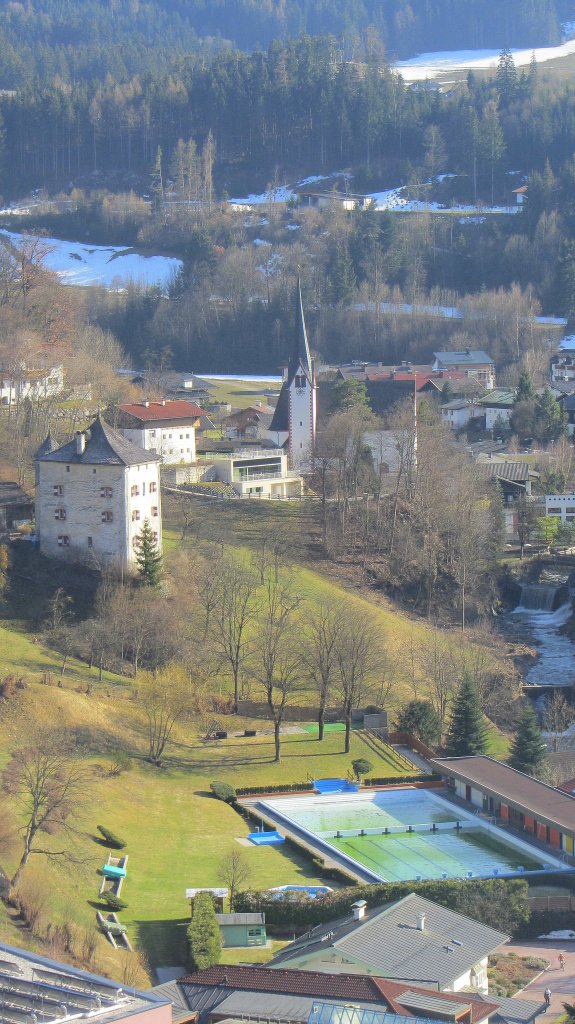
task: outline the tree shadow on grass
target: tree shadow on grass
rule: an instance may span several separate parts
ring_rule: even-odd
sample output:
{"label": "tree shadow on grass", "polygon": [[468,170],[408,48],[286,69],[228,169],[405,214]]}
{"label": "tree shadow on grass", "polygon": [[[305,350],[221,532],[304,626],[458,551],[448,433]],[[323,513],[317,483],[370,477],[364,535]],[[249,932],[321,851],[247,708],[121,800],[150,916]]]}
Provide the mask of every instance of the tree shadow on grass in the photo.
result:
{"label": "tree shadow on grass", "polygon": [[190,916],[185,918],[169,920],[148,920],[135,922],[138,932],[137,944],[139,949],[143,950],[152,966],[167,966],[186,965],[188,960],[186,936],[187,929],[190,923]]}

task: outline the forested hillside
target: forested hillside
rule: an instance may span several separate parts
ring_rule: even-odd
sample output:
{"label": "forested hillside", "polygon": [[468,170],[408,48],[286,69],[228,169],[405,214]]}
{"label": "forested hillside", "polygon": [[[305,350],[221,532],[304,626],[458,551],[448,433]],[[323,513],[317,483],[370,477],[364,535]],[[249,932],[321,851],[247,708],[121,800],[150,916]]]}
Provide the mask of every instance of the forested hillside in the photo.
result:
{"label": "forested hillside", "polygon": [[138,0],[33,0],[3,4],[0,13],[0,88],[13,89],[35,80],[46,81],[57,75],[64,80],[102,78],[109,72],[121,80],[137,72],[166,70],[169,65],[176,66],[183,52],[218,48],[226,44],[250,50],[305,33],[313,35],[331,35],[345,57],[357,58],[368,29],[377,33],[392,59],[409,56],[419,51],[502,46],[529,47],[556,44],[561,38],[561,22],[574,16],[571,0],[424,0],[263,0]]}

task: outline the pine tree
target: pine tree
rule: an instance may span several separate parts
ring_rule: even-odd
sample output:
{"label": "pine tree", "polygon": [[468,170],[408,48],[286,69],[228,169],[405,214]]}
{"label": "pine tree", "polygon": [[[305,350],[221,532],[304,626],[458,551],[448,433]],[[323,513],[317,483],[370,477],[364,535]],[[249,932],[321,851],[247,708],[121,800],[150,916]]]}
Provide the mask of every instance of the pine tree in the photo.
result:
{"label": "pine tree", "polygon": [[536,398],[531,378],[527,370],[523,370],[520,375],[519,382],[515,398],[515,402],[524,401],[532,401]]}
{"label": "pine tree", "polygon": [[192,920],[187,931],[191,971],[203,970],[220,963],[222,942],[211,895],[207,892],[199,892],[194,899]]}
{"label": "pine tree", "polygon": [[145,519],[137,543],[136,561],[141,580],[144,585],[158,587],[161,581],[162,573],[162,558],[150,522]]}
{"label": "pine tree", "polygon": [[498,64],[497,77],[497,87],[501,98],[506,102],[514,96],[517,90],[517,72],[513,56],[508,48],[504,48],[500,53]]}
{"label": "pine tree", "polygon": [[532,704],[526,700],[517,727],[511,749],[511,755],[509,761],[510,767],[529,775],[537,775],[546,760],[546,749]]}
{"label": "pine tree", "polygon": [[464,679],[459,688],[453,702],[449,729],[446,746],[446,752],[448,756],[466,756],[477,755],[485,753],[487,744],[487,731],[478,690],[470,679]]}

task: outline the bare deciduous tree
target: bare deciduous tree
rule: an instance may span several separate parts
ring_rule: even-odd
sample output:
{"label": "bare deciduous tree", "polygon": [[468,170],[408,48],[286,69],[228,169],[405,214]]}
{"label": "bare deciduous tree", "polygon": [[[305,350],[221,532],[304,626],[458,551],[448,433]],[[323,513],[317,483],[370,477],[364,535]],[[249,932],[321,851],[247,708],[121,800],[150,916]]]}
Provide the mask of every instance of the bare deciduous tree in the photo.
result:
{"label": "bare deciduous tree", "polygon": [[350,753],[352,713],[370,693],[377,679],[377,675],[382,665],[384,654],[379,632],[373,621],[366,617],[365,613],[356,609],[348,609],[347,615],[338,634],[336,655],[339,675],[338,684],[343,707],[345,724],[345,752]]}
{"label": "bare deciduous tree", "polygon": [[143,711],[147,722],[148,732],[148,760],[157,767],[161,766],[165,749],[172,735],[173,730],[177,723],[185,723],[201,705],[201,694],[199,688],[192,680],[190,675],[178,666],[169,666],[160,671],[143,675],[136,690],[136,700]]}
{"label": "bare deciduous tree", "polygon": [[546,699],[543,716],[543,726],[545,731],[550,734],[552,748],[555,753],[560,749],[562,734],[575,722],[575,708],[558,689],[551,696]]}
{"label": "bare deciduous tree", "polygon": [[275,762],[279,762],[281,758],[280,732],[286,709],[290,699],[299,687],[299,674],[301,670],[301,661],[294,647],[293,615],[300,604],[301,599],[277,572],[272,571],[267,573],[261,604],[259,630],[254,642],[254,662],[255,674],[263,689],[274,726]]}
{"label": "bare deciduous tree", "polygon": [[339,677],[338,650],[338,641],[347,616],[347,603],[343,602],[322,603],[318,609],[311,615],[304,632],[303,661],[318,696],[318,740],[322,742],[324,735],[325,715],[334,685]]}
{"label": "bare deciduous tree", "polygon": [[[51,737],[40,737],[35,746],[14,752],[3,772],[2,785],[6,798],[12,801],[20,821],[18,831],[22,846],[18,865],[10,883],[12,888],[16,887],[30,858],[34,854],[52,859],[75,860],[70,840],[76,833],[77,816],[84,804],[91,777],[86,767],[76,761]],[[42,837],[60,835],[69,841],[55,845],[42,842]]]}
{"label": "bare deciduous tree", "polygon": [[232,849],[223,859],[220,863],[218,874],[218,880],[229,889],[229,903],[230,911],[233,912],[235,895],[240,888],[251,878],[251,869],[244,855],[240,850]]}
{"label": "bare deciduous tree", "polygon": [[220,663],[228,668],[232,678],[234,693],[234,712],[238,710],[240,676],[249,648],[249,639],[247,628],[254,609],[254,602],[258,583],[254,573],[247,567],[241,564],[235,556],[224,554],[217,565],[216,584],[213,609],[210,618],[210,638]]}

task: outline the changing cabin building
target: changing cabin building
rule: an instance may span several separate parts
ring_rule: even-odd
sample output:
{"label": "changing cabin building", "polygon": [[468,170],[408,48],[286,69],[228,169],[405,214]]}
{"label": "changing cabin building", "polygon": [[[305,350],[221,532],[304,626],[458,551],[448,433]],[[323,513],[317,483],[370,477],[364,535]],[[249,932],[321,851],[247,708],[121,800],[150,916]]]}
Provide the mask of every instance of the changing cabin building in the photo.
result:
{"label": "changing cabin building", "polygon": [[530,835],[539,842],[573,856],[575,836],[575,798],[485,755],[472,756],[435,759],[432,763],[435,770],[440,773],[453,793],[467,804],[480,811],[495,817],[505,824]]}
{"label": "changing cabin building", "polygon": [[52,558],[95,565],[110,564],[127,571],[135,569],[138,543],[143,524],[147,520],[151,524],[159,552],[162,544],[161,509],[159,471],[160,457],[137,446],[98,417],[87,430],[77,432],[73,440],[62,446],[56,446],[50,434],[36,453],[36,531],[41,553]]}
{"label": "changing cabin building", "polygon": [[310,352],[303,306],[300,281],[298,280],[296,295],[296,317],[293,347],[289,364],[284,373],[284,378],[277,405],[269,429],[272,435],[277,437],[277,443],[283,446],[286,442],[290,466],[295,471],[305,470],[309,466],[315,442],[316,426],[316,396],[317,388],[315,371]]}

